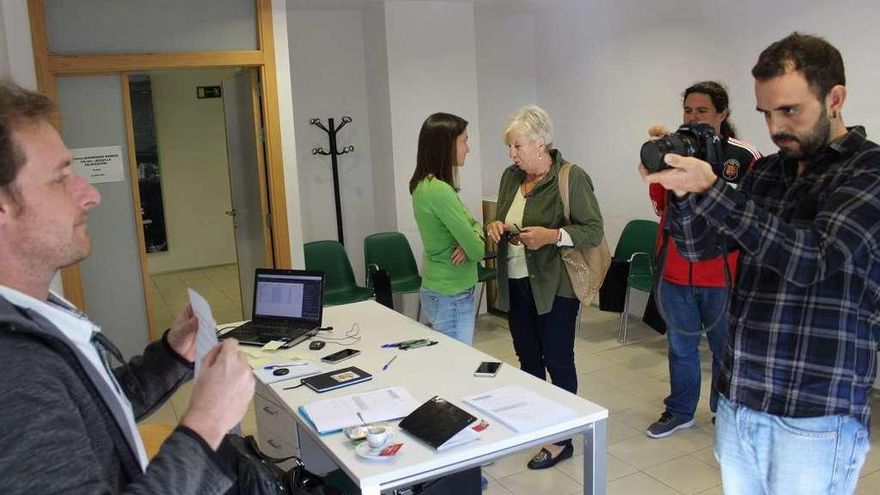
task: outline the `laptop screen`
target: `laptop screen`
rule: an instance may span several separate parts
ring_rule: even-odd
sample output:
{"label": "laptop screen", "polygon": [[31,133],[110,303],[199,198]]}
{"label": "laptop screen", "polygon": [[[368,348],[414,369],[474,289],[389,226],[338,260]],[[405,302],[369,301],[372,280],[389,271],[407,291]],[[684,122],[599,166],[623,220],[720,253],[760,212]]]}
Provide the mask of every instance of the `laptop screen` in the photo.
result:
{"label": "laptop screen", "polygon": [[322,301],[323,279],[320,273],[289,271],[266,271],[259,269],[256,274],[254,301],[254,318],[290,318],[320,322],[322,313]]}

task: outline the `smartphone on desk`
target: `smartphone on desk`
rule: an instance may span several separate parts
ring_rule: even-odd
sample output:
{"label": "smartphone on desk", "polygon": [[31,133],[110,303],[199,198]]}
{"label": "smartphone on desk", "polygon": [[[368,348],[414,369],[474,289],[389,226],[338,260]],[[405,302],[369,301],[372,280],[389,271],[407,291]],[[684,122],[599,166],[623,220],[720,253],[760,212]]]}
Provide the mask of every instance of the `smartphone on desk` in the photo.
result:
{"label": "smartphone on desk", "polygon": [[502,363],[500,362],[482,362],[477,369],[474,374],[474,376],[479,377],[494,377],[497,373]]}
{"label": "smartphone on desk", "polygon": [[360,351],[353,349],[348,349],[344,349],[333,353],[322,358],[321,357],[321,361],[326,363],[333,364],[337,363],[341,361],[345,360],[360,354]]}

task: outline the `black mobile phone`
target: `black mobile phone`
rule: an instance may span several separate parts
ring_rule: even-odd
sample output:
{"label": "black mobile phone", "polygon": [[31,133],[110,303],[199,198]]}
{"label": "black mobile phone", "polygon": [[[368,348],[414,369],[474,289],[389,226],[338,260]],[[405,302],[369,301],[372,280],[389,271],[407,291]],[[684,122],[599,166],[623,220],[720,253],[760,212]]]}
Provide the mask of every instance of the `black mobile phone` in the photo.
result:
{"label": "black mobile phone", "polygon": [[350,358],[360,354],[360,351],[354,349],[348,348],[333,353],[322,358],[321,361],[327,363],[334,364],[339,362]]}
{"label": "black mobile phone", "polygon": [[481,377],[494,377],[497,373],[502,363],[500,362],[482,362],[477,369],[474,374],[474,376]]}

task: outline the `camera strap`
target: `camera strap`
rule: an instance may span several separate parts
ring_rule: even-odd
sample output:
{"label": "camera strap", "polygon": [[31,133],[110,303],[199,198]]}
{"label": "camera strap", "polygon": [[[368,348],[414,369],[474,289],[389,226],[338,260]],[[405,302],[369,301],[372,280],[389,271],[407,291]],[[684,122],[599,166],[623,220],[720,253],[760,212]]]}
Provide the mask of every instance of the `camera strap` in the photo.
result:
{"label": "camera strap", "polygon": [[[668,226],[669,202],[671,198],[667,197],[664,213],[664,226],[661,245],[658,257],[657,275],[654,279],[653,286],[657,310],[667,326],[667,331],[690,336],[700,335],[715,330],[722,321],[724,316],[729,310],[732,291],[732,284],[728,258],[728,240],[726,236],[721,237],[722,262],[725,285],[727,292],[721,308],[712,323],[697,332],[688,331],[673,325],[667,316],[663,306],[662,291],[662,282],[668,247],[669,231],[664,227]],[[694,287],[692,278],[690,278],[688,287]],[[672,194],[667,191],[667,195]]]}

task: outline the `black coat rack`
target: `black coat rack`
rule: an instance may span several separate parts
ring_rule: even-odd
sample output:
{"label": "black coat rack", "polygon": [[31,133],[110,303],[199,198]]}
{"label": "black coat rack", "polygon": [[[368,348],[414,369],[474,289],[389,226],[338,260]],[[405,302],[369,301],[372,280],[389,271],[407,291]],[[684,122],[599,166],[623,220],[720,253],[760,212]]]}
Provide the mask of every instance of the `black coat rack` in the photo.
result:
{"label": "black coat rack", "polygon": [[336,215],[338,235],[338,241],[344,245],[341,204],[339,185],[338,167],[337,156],[345,154],[354,151],[354,146],[349,145],[339,150],[337,148],[336,133],[353,120],[348,116],[343,116],[339,125],[335,126],[333,117],[328,119],[328,124],[326,127],[319,118],[314,118],[310,120],[310,124],[320,128],[328,134],[329,140],[329,152],[320,147],[314,148],[312,151],[313,155],[331,156]]}

